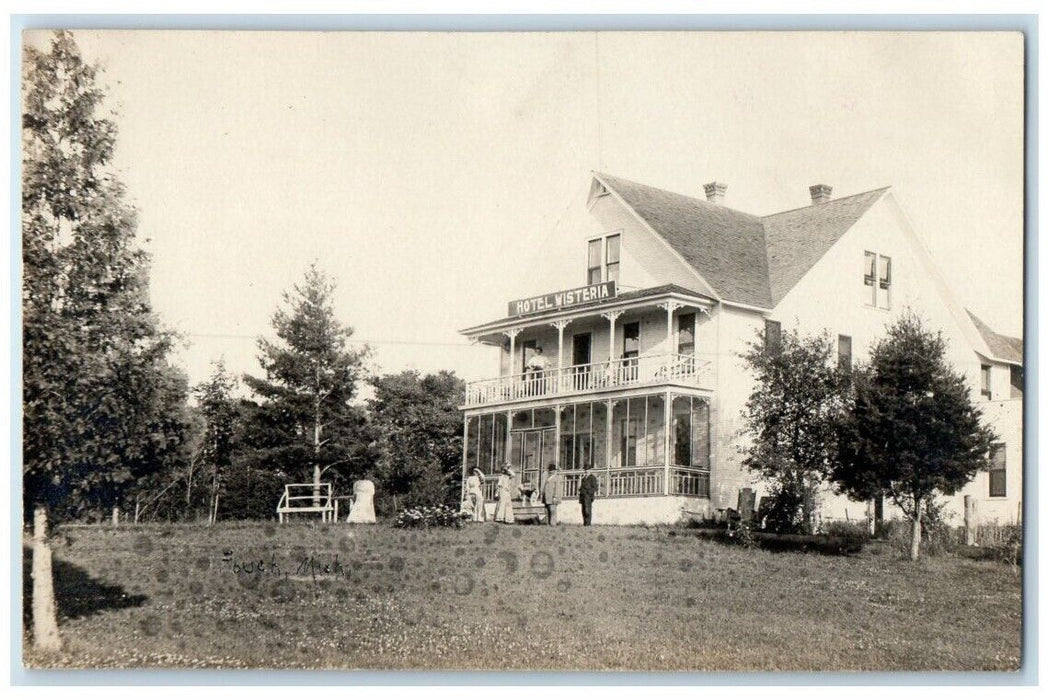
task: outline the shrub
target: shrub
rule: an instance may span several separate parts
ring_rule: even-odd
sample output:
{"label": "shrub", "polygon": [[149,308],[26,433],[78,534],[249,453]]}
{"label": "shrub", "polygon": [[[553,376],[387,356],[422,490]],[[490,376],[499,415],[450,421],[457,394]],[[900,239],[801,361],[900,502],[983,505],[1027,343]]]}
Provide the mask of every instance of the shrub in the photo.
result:
{"label": "shrub", "polygon": [[1017,566],[1022,561],[1022,527],[1018,525],[999,525],[996,521],[978,526],[976,535],[978,544],[982,547],[992,550],[995,554],[994,558],[999,559],[1013,566]]}
{"label": "shrub", "polygon": [[401,510],[397,515],[393,523],[394,527],[403,528],[415,528],[444,527],[461,528],[469,515],[455,508],[445,505],[413,507]]}

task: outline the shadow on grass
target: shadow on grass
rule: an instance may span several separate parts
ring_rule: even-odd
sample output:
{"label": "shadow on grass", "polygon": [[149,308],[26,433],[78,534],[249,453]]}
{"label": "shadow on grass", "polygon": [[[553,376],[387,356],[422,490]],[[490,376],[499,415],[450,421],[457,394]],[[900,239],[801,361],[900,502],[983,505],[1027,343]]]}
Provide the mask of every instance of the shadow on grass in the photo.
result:
{"label": "shadow on grass", "polygon": [[[83,569],[64,561],[52,555],[52,576],[54,583],[58,622],[85,617],[104,611],[142,606],[149,597],[139,594],[129,595],[123,587],[104,584],[94,579]],[[22,612],[25,629],[30,629],[32,625],[32,549],[23,546],[22,568],[23,578],[23,599]]]}

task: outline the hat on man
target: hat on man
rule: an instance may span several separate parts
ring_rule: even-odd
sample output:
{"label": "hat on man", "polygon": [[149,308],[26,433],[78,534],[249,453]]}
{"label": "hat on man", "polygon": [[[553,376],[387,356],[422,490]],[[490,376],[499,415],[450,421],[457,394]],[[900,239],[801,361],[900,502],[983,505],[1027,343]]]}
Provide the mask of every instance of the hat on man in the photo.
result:
{"label": "hat on man", "polygon": [[473,473],[481,477],[484,477],[484,472],[478,468],[474,468],[472,473]]}
{"label": "hat on man", "polygon": [[513,469],[508,465],[507,465],[505,466],[504,467],[504,473],[505,473],[511,477],[515,475],[515,473]]}
{"label": "hat on man", "polygon": [[548,466],[548,471],[556,471],[557,467],[556,468],[556,464],[552,463],[551,462]]}

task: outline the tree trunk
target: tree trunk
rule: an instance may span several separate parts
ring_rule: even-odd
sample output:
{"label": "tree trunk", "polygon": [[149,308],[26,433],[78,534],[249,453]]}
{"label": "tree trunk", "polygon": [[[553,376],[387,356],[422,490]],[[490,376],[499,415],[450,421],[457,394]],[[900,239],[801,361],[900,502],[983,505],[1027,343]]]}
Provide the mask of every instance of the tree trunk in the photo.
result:
{"label": "tree trunk", "polygon": [[912,538],[910,553],[910,559],[915,562],[919,557],[922,532],[923,502],[921,498],[915,501],[915,512],[913,517]]}
{"label": "tree trunk", "polygon": [[319,400],[315,400],[315,417],[313,447],[314,454],[313,457],[314,464],[313,477],[313,507],[320,507],[321,479],[320,452],[321,432],[322,431]]}

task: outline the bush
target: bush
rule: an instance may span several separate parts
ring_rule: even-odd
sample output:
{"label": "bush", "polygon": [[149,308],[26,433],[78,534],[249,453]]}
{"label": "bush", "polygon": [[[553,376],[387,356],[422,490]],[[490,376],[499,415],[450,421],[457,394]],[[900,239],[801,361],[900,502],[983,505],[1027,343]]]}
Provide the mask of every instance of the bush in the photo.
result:
{"label": "bush", "polygon": [[445,505],[414,507],[401,510],[397,515],[393,523],[394,527],[403,528],[417,528],[444,527],[461,528],[469,515],[455,508]]}
{"label": "bush", "polygon": [[1022,561],[1022,527],[1018,525],[1000,525],[996,522],[978,526],[976,535],[978,544],[982,547],[992,550],[995,554],[994,558],[1004,561],[1015,567]]}

